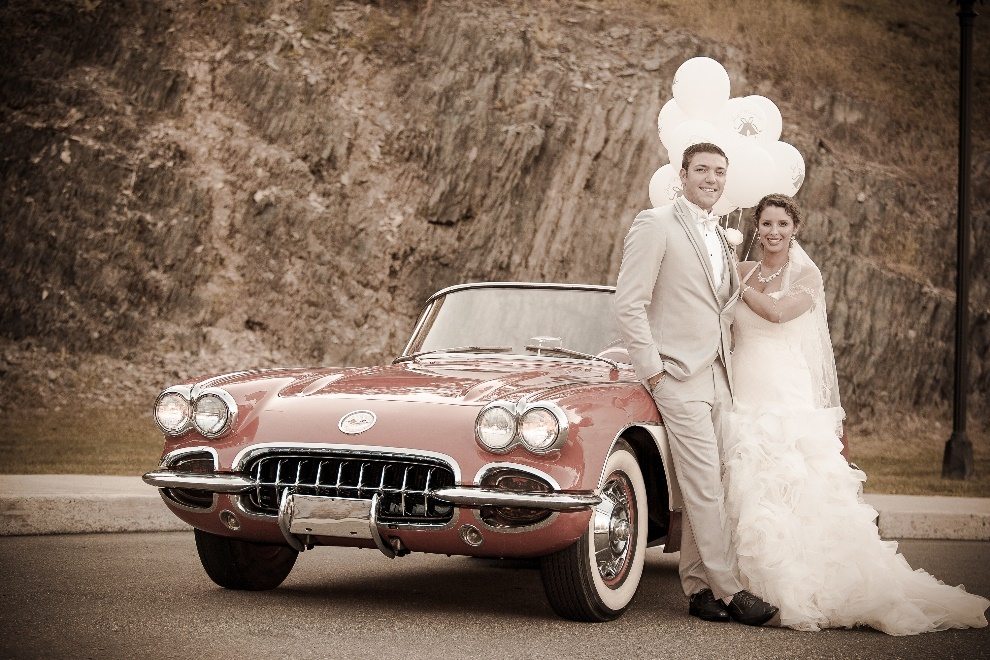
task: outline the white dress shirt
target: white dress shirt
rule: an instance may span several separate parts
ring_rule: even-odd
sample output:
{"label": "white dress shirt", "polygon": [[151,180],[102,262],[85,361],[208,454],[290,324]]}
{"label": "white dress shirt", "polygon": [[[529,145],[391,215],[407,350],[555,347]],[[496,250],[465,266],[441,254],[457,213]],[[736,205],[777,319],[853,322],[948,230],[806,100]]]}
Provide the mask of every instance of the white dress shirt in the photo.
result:
{"label": "white dress shirt", "polygon": [[715,227],[718,221],[718,216],[702,209],[685,198],[684,200],[693,215],[699,231],[703,238],[711,263],[716,286],[721,282],[724,274],[725,258],[722,244]]}

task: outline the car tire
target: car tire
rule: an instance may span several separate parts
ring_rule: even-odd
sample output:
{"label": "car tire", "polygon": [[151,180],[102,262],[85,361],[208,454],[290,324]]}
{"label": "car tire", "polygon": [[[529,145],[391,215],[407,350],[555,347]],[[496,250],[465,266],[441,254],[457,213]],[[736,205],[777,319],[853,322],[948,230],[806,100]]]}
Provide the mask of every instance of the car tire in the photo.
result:
{"label": "car tire", "polygon": [[256,591],[273,589],[279,586],[289,574],[298,556],[298,552],[290,547],[279,545],[255,543],[217,535],[194,529],[196,545],[202,565],[210,579],[218,585],[227,589]]}
{"label": "car tire", "polygon": [[[636,593],[642,574],[647,543],[647,502],[645,485],[639,465],[631,448],[624,442],[618,442],[606,461],[601,491],[603,502],[593,509],[588,528],[579,540],[569,547],[541,559],[541,575],[547,597],[553,610],[562,617],[576,621],[597,622],[613,620],[622,614]],[[599,563],[599,555],[605,560]]]}

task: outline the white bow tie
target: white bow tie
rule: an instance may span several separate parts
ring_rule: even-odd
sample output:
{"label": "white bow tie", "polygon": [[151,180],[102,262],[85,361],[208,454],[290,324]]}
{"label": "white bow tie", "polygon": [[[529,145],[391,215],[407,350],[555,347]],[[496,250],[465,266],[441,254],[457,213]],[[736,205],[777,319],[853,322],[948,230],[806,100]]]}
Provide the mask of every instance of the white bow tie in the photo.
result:
{"label": "white bow tie", "polygon": [[707,213],[709,214],[699,216],[697,221],[703,231],[714,231],[717,225],[720,217],[712,213]]}

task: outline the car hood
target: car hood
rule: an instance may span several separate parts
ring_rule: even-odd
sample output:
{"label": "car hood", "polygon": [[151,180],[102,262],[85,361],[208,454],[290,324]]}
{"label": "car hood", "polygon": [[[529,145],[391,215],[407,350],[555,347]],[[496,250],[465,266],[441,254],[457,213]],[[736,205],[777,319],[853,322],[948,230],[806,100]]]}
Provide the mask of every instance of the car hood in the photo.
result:
{"label": "car hood", "polygon": [[388,366],[312,371],[283,375],[292,378],[279,392],[280,397],[358,398],[460,404],[483,404],[496,399],[531,400],[556,397],[571,387],[617,381],[619,375],[605,364],[561,360],[492,358],[460,360],[442,359],[406,362]]}
{"label": "car hood", "polygon": [[[209,442],[222,469],[240,469],[240,458],[249,447],[279,447],[307,445],[388,448],[431,452],[452,458],[465,475],[476,475],[494,456],[477,445],[472,431],[479,408],[492,400],[553,401],[563,408],[569,419],[572,438],[567,459],[550,471],[559,484],[577,484],[583,472],[585,441],[606,447],[614,439],[615,431],[629,421],[655,418],[657,410],[630,368],[613,369],[607,364],[593,361],[499,356],[484,357],[423,359],[380,367],[337,369],[283,369],[234,373],[197,381],[198,388],[219,387],[229,392],[238,404],[237,421],[232,433]],[[345,414],[366,410],[377,418],[371,429],[348,435],[338,427]],[[202,446],[204,440],[194,431],[179,437],[166,439],[165,453]],[[545,459],[520,450],[511,455],[511,461],[547,469]],[[615,422],[603,422],[604,433],[595,433],[595,420],[615,417]]]}

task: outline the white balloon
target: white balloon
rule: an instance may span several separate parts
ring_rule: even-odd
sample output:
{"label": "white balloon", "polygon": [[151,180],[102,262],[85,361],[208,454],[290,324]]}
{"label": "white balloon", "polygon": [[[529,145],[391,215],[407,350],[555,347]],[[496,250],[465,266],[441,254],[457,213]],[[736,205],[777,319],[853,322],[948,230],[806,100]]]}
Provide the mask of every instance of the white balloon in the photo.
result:
{"label": "white balloon", "polygon": [[654,207],[657,207],[669,204],[682,194],[681,182],[679,177],[678,170],[668,163],[657,170],[650,181],[649,188],[649,192],[650,200]]}
{"label": "white balloon", "polygon": [[786,142],[777,141],[764,147],[774,163],[777,174],[773,192],[778,192],[792,196],[797,193],[804,181],[806,169],[803,157],[797,149]]}
{"label": "white balloon", "polygon": [[662,143],[667,147],[671,131],[689,118],[687,116],[673,98],[664,104],[658,115],[658,132]]}
{"label": "white balloon", "polygon": [[752,95],[745,98],[760,106],[767,121],[765,129],[756,138],[764,144],[770,144],[779,140],[782,129],[782,116],[778,107],[772,100],[766,97],[758,95]]}
{"label": "white balloon", "polygon": [[760,104],[747,98],[736,97],[727,101],[720,115],[720,125],[740,137],[747,139],[758,139],[767,129],[768,121]]}
{"label": "white balloon", "polygon": [[777,180],[777,174],[773,158],[756,140],[739,140],[737,144],[732,145],[727,153],[729,162],[723,198],[741,208],[752,208],[763,196],[771,192]]}
{"label": "white balloon", "polygon": [[683,153],[689,146],[704,142],[714,142],[721,134],[717,127],[709,122],[695,119],[689,119],[684,121],[670,132],[669,143],[665,143],[667,149],[670,162],[679,172],[681,168]]}
{"label": "white balloon", "polygon": [[729,77],[724,67],[716,60],[706,57],[695,57],[685,61],[676,71],[672,85],[673,95],[680,107],[688,117],[712,120],[716,118],[722,107],[729,97],[730,87]]}

